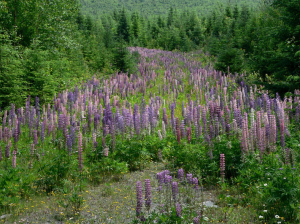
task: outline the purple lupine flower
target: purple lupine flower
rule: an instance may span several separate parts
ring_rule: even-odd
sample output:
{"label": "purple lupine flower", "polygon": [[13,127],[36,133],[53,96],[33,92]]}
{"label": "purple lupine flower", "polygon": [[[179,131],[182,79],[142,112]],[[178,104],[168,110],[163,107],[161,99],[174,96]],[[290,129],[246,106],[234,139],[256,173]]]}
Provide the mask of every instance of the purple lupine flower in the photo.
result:
{"label": "purple lupine flower", "polygon": [[78,133],[78,155],[79,171],[81,172],[83,168],[83,160],[82,153],[83,155],[82,146],[82,135],[80,131]]}
{"label": "purple lupine flower", "polygon": [[[19,123],[17,123],[14,129],[14,142],[16,145],[19,139],[18,124]],[[16,122],[18,122],[17,120]]]}
{"label": "purple lupine flower", "polygon": [[164,173],[162,172],[158,172],[157,174],[157,178],[159,182],[159,191],[161,191],[162,185],[164,182]]}
{"label": "purple lupine flower", "polygon": [[39,109],[39,99],[36,95],[35,102],[35,108],[37,112]]}
{"label": "purple lupine flower", "polygon": [[11,105],[11,110],[9,112],[9,119],[13,121],[13,120],[15,116],[15,106],[12,102]]}
{"label": "purple lupine flower", "polygon": [[162,121],[162,133],[163,139],[166,135],[166,132],[165,123],[166,122]]}
{"label": "purple lupine flower", "polygon": [[18,136],[19,134],[18,139],[21,134],[22,134],[21,130],[22,118],[23,117],[19,117],[18,120],[17,124],[16,127],[17,125],[18,134]]}
{"label": "purple lupine flower", "polygon": [[10,144],[7,144],[5,147],[5,157],[8,159],[10,156]]}
{"label": "purple lupine flower", "polygon": [[161,141],[163,138],[160,130],[158,130],[158,135]]}
{"label": "purple lupine flower", "polygon": [[145,222],[146,220],[146,219],[143,214],[140,218],[141,222]]}
{"label": "purple lupine flower", "polygon": [[[256,120],[257,121],[256,124],[256,133],[257,135],[255,139],[260,139],[261,137],[261,120],[260,111],[257,111]],[[259,148],[259,141],[257,141],[257,148]]]}
{"label": "purple lupine flower", "polygon": [[271,148],[274,152],[276,148],[276,138],[277,130],[276,119],[275,115],[271,115],[270,118],[270,138]]}
{"label": "purple lupine flower", "polygon": [[64,114],[63,121],[63,131],[64,137],[66,140],[68,133],[68,128],[67,130],[68,121],[68,117],[65,115]]}
{"label": "purple lupine flower", "polygon": [[175,128],[176,124],[175,117],[175,105],[173,104],[171,104],[171,109],[170,107],[171,111],[171,122],[173,130],[175,130],[176,126]]}
{"label": "purple lupine flower", "polygon": [[215,111],[215,107],[213,102],[212,100],[209,104],[209,121],[211,122],[213,120],[213,116]]}
{"label": "purple lupine flower", "polygon": [[187,130],[187,137],[188,143],[191,143],[191,127],[188,127]]}
{"label": "purple lupine flower", "polygon": [[194,178],[193,179],[193,184],[195,189],[198,190],[199,189],[198,180],[196,177]]}
{"label": "purple lupine flower", "polygon": [[58,121],[58,128],[60,131],[63,127],[64,121],[64,115],[63,114],[59,114]]}
{"label": "purple lupine flower", "polygon": [[100,120],[99,117],[100,115],[96,113],[94,116],[94,129],[97,130],[98,129],[98,125]]}
{"label": "purple lupine flower", "polygon": [[41,135],[40,136],[42,144],[43,143],[45,138],[45,127],[44,122],[41,122]]}
{"label": "purple lupine flower", "polygon": [[166,112],[166,108],[163,108],[163,118],[162,118],[166,126],[167,124],[168,126],[168,118]]}
{"label": "purple lupine flower", "polygon": [[13,151],[12,162],[12,168],[16,168],[16,157],[17,151],[15,150]]}
{"label": "purple lupine flower", "polygon": [[224,154],[220,154],[220,171],[222,180],[224,181],[225,175],[225,155]]}
{"label": "purple lupine flower", "polygon": [[236,111],[236,120],[239,128],[241,128],[242,122],[242,117],[240,108],[237,108]]}
{"label": "purple lupine flower", "polygon": [[150,179],[146,179],[145,182],[145,204],[148,209],[150,208],[151,204],[151,186]]}
{"label": "purple lupine flower", "polygon": [[36,115],[37,115],[36,119],[35,120],[35,129],[38,130],[39,130],[40,120],[40,111],[37,111]]}
{"label": "purple lupine flower", "polygon": [[215,125],[214,136],[217,137],[218,136],[220,131],[219,128],[219,118],[216,113],[215,117],[214,121],[215,119]]}
{"label": "purple lupine flower", "polygon": [[67,148],[70,156],[72,152],[72,140],[70,135],[67,135],[67,142],[66,140],[67,144]]}
{"label": "purple lupine flower", "polygon": [[109,147],[108,149],[107,147],[103,149],[103,155],[106,157],[108,157],[109,151]]}
{"label": "purple lupine flower", "polygon": [[172,176],[171,176],[167,174],[165,176],[165,184],[168,188],[171,184],[172,182]]}
{"label": "purple lupine flower", "polygon": [[4,127],[3,139],[5,143],[6,142],[7,142],[9,138],[9,128],[8,127]]}
{"label": "purple lupine flower", "polygon": [[181,132],[181,138],[185,138],[186,134],[185,133],[185,124],[183,119],[181,122],[180,128]]}
{"label": "purple lupine flower", "polygon": [[181,204],[180,203],[176,203],[175,205],[176,215],[177,217],[181,217]]}
{"label": "purple lupine flower", "polygon": [[247,153],[248,151],[248,146],[247,141],[248,143],[247,128],[247,121],[244,119],[243,118],[242,125],[242,141],[243,149],[244,153]]}
{"label": "purple lupine flower", "polygon": [[141,181],[137,181],[136,185],[137,199],[136,214],[138,216],[140,216],[142,210],[143,202],[142,187]]}
{"label": "purple lupine flower", "polygon": [[189,184],[193,184],[193,174],[189,174],[185,175],[187,176],[187,181]]}
{"label": "purple lupine flower", "polygon": [[285,130],[284,132],[285,128],[284,121],[283,119],[280,119],[280,130],[281,144],[282,149],[286,148],[285,147]]}
{"label": "purple lupine flower", "polygon": [[176,201],[176,199],[178,192],[178,183],[176,182],[172,182],[172,192],[173,200]]}
{"label": "purple lupine flower", "polygon": [[193,224],[199,224],[200,222],[199,216],[195,217],[193,220]]}
{"label": "purple lupine flower", "polygon": [[182,168],[178,170],[178,179],[182,182],[184,178],[184,170]]}
{"label": "purple lupine flower", "polygon": [[33,130],[33,142],[36,146],[38,143],[37,130]]}
{"label": "purple lupine flower", "polygon": [[228,135],[230,132],[230,120],[229,115],[230,117],[230,111],[227,105],[225,107],[225,118],[226,132]]}

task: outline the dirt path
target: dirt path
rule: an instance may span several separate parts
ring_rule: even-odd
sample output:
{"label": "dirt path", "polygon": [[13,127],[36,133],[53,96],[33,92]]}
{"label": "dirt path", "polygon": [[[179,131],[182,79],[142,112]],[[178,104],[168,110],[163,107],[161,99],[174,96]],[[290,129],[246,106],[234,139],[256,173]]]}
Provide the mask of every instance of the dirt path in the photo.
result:
{"label": "dirt path", "polygon": [[[123,178],[117,181],[100,184],[97,186],[87,186],[81,194],[83,198],[83,202],[80,209],[80,215],[74,215],[74,208],[66,201],[63,203],[57,203],[63,201],[64,195],[53,194],[47,197],[43,196],[32,198],[22,204],[20,209],[16,209],[15,213],[4,219],[0,219],[0,223],[31,223],[29,224],[38,223],[53,223],[57,224],[62,223],[98,223],[104,224],[112,223],[116,224],[129,223],[135,218],[136,212],[136,182],[141,180],[143,188],[145,179],[150,179],[152,191],[152,199],[151,210],[159,211],[160,203],[166,203],[173,192],[169,190],[163,193],[158,191],[158,182],[156,178],[156,174],[164,169],[163,163],[152,163],[147,169],[140,171],[125,174]],[[222,205],[216,206],[218,202],[217,198],[218,192],[205,190],[197,193],[190,187],[183,185],[178,189],[182,199],[181,201],[182,205],[197,211],[202,211],[203,217],[207,218],[207,223],[253,223],[253,213],[250,208],[246,207]],[[202,205],[207,203],[207,207]],[[223,214],[227,211],[227,215]]]}

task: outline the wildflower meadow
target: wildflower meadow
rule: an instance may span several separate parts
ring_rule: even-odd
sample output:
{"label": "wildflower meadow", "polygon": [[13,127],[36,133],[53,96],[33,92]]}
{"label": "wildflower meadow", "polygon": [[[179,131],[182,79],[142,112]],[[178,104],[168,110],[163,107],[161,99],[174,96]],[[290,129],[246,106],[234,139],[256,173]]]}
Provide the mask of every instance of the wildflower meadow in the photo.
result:
{"label": "wildflower meadow", "polygon": [[92,78],[54,95],[50,104],[40,104],[39,98],[28,97],[23,107],[18,108],[12,103],[9,110],[0,111],[0,223],[155,223],[300,223],[300,130],[300,90],[282,96],[270,94],[260,86],[251,84],[246,74],[216,71],[209,64],[201,63],[200,57],[207,57],[203,52],[183,53],[134,47],[129,47],[130,52],[139,56],[137,70],[134,74],[116,73],[108,77]]}

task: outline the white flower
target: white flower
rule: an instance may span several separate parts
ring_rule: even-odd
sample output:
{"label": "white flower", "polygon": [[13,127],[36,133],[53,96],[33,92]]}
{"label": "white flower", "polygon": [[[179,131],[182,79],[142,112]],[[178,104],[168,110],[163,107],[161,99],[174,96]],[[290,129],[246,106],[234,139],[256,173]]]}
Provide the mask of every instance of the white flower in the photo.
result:
{"label": "white flower", "polygon": [[275,215],[275,218],[280,218],[279,215]]}
{"label": "white flower", "polygon": [[267,211],[268,210],[264,210],[262,211],[266,213]]}
{"label": "white flower", "polygon": [[265,183],[264,186],[267,186],[267,183]]}
{"label": "white flower", "polygon": [[210,219],[207,217],[203,217],[204,220],[207,221]]}
{"label": "white flower", "polygon": [[276,222],[279,224],[281,224],[281,221],[278,221],[280,222]]}
{"label": "white flower", "polygon": [[259,218],[260,219],[262,219],[264,217],[260,215]]}

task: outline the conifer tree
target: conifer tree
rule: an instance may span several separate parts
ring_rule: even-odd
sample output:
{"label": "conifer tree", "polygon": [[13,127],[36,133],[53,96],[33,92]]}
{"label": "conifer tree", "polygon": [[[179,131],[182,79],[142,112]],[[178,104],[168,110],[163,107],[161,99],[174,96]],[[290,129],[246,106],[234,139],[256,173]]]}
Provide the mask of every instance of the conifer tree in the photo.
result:
{"label": "conifer tree", "polygon": [[125,8],[123,8],[120,13],[118,22],[117,31],[117,37],[124,40],[124,41],[128,43],[129,41],[130,34],[129,33],[129,27],[125,11]]}

